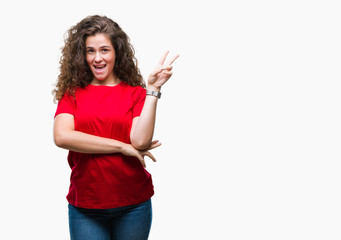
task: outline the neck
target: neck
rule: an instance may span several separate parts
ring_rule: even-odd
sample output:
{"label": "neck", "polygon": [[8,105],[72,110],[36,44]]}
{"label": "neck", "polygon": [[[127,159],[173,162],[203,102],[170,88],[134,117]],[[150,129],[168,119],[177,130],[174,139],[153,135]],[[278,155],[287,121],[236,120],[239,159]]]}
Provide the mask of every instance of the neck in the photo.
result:
{"label": "neck", "polygon": [[120,79],[113,75],[111,76],[110,76],[106,79],[100,79],[100,80],[95,78],[92,80],[90,84],[95,85],[101,85],[114,86],[120,83],[121,81]]}

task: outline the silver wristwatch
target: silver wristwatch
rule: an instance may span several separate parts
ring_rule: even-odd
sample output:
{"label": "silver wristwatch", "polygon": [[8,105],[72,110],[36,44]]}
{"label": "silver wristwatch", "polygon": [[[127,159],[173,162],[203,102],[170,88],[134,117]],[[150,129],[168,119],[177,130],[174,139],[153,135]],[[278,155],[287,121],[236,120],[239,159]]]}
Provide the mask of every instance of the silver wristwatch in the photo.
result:
{"label": "silver wristwatch", "polygon": [[147,95],[151,95],[159,98],[161,97],[161,92],[153,91],[151,91],[147,90],[146,93]]}

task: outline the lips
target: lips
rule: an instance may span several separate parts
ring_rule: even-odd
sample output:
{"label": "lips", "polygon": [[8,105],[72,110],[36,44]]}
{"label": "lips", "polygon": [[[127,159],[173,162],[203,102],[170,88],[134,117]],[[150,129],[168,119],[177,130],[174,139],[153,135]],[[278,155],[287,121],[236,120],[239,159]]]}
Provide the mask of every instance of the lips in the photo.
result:
{"label": "lips", "polygon": [[106,65],[104,64],[102,65],[93,65],[95,72],[101,73],[102,72],[106,69]]}

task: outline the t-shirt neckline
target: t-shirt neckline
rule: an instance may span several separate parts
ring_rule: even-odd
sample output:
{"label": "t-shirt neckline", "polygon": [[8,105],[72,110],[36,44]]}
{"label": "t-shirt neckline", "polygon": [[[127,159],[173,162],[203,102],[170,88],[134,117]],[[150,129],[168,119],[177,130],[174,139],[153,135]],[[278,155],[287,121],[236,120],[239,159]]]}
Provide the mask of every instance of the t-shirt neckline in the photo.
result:
{"label": "t-shirt neckline", "polygon": [[88,86],[95,87],[103,87],[114,88],[122,84],[123,82],[124,81],[120,81],[118,84],[114,85],[102,85],[88,84]]}

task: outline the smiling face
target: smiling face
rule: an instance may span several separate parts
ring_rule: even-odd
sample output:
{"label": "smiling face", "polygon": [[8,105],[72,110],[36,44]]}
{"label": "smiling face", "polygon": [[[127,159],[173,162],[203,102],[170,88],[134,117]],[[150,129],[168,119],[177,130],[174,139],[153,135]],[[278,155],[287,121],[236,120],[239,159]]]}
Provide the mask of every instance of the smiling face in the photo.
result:
{"label": "smiling face", "polygon": [[102,33],[95,34],[97,35],[87,37],[85,44],[86,44],[86,60],[94,76],[94,78],[91,83],[97,85],[115,85],[119,83],[119,80],[114,76],[113,70],[115,63],[115,50],[111,43],[110,39],[106,35]]}

